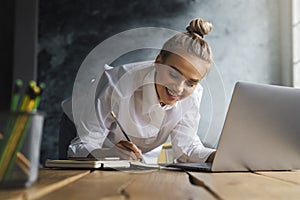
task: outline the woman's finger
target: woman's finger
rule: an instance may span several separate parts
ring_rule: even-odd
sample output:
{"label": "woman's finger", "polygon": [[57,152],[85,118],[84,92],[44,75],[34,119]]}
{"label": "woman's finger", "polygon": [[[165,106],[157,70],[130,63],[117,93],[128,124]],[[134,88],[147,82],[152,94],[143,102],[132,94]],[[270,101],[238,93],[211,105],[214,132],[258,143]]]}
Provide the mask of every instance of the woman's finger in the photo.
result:
{"label": "woman's finger", "polygon": [[120,144],[130,150],[138,154],[142,154],[142,152],[134,143],[127,141],[121,141],[117,144]]}
{"label": "woman's finger", "polygon": [[138,158],[135,153],[131,150],[125,147],[120,144],[117,144],[114,149],[116,155],[122,159],[131,160],[137,160]]}

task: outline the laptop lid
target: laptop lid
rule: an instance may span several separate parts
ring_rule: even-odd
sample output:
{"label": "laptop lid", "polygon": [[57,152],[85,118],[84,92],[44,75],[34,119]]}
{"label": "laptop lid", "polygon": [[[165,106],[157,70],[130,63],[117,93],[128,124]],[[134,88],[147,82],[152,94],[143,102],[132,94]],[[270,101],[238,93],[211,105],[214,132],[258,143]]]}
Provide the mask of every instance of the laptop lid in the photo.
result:
{"label": "laptop lid", "polygon": [[287,170],[300,169],[300,89],[278,86],[241,82],[236,83],[223,128],[219,141],[215,158],[212,167],[212,171],[248,171],[271,170]]}

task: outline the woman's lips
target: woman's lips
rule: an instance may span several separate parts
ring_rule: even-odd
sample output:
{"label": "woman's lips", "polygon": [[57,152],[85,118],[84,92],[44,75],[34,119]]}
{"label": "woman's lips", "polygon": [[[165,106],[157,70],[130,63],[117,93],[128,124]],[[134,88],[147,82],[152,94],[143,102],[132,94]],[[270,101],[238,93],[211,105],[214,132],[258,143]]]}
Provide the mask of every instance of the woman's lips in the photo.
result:
{"label": "woman's lips", "polygon": [[171,101],[177,100],[179,97],[179,95],[178,95],[174,92],[168,88],[166,86],[166,92],[168,95],[168,99]]}

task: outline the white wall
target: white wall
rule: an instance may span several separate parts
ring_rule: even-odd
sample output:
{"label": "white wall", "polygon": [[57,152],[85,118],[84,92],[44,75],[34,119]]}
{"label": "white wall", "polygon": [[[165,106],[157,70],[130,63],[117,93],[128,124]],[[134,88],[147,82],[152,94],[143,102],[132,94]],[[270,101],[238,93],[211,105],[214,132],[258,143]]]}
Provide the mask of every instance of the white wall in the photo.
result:
{"label": "white wall", "polygon": [[[227,109],[235,82],[239,80],[261,83],[276,84],[282,84],[282,82],[289,82],[287,75],[282,74],[281,66],[285,63],[280,58],[287,52],[282,47],[284,41],[289,39],[288,36],[281,38],[282,25],[281,24],[282,17],[280,13],[280,7],[283,3],[278,0],[233,0],[227,1],[216,0],[212,1],[206,1],[204,6],[195,7],[193,13],[198,12],[200,16],[212,21],[214,25],[214,29],[211,35],[207,39],[210,43],[212,47],[214,55],[214,59],[223,81],[226,96],[225,101],[226,109],[222,111],[213,109],[223,107],[217,106],[211,104],[211,97],[206,89],[201,109],[202,117],[198,133],[205,143],[214,146],[216,145],[223,123],[224,113]],[[225,100],[221,99],[213,101],[223,105]],[[222,92],[220,87],[218,92]]]}

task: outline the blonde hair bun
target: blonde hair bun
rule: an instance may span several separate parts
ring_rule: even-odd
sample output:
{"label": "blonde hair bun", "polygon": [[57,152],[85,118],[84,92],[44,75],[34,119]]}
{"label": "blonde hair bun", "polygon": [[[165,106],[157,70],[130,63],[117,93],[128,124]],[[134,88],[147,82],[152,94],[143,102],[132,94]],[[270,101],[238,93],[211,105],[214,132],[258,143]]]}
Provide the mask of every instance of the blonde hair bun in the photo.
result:
{"label": "blonde hair bun", "polygon": [[212,23],[211,23],[200,18],[195,18],[197,19],[193,19],[186,28],[187,32],[194,35],[199,35],[202,39],[203,37],[203,36],[208,34],[212,29],[213,27]]}

